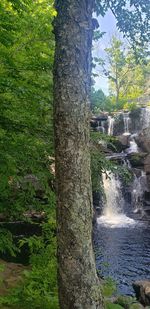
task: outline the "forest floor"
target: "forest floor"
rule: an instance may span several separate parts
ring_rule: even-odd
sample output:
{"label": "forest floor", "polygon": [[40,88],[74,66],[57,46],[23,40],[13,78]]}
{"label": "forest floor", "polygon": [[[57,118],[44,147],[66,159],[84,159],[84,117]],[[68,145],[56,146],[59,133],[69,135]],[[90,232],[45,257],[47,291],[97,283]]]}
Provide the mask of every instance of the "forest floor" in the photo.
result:
{"label": "forest floor", "polygon": [[[21,264],[19,264],[8,262],[5,261],[0,259],[0,296],[6,296],[9,294],[10,290],[14,288],[20,283],[23,281],[23,275],[24,271],[29,269],[29,267]],[[9,305],[9,307],[1,305],[0,304],[0,309],[9,309],[11,308]],[[12,307],[13,309],[17,309],[18,308]]]}

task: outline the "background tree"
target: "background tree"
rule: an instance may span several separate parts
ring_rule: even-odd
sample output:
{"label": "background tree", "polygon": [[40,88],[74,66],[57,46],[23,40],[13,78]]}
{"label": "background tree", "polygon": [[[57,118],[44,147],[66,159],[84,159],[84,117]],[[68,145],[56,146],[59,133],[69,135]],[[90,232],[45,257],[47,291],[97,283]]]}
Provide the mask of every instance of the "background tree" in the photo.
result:
{"label": "background tree", "polygon": [[[148,58],[145,52],[145,59],[139,59],[138,64],[135,56],[134,50],[130,47],[125,48],[124,42],[117,38],[118,37],[113,36],[109,47],[105,49],[106,55],[104,59],[94,58],[103,75],[108,78],[109,84],[110,98],[108,99],[112,102],[110,106],[114,109],[118,109],[123,108],[124,105],[132,107],[134,102],[134,108],[136,105],[136,99],[143,95],[143,97],[145,92],[146,86],[145,88],[147,77],[147,73],[146,75],[147,70]],[[109,108],[109,101],[108,104],[108,109],[106,105],[106,110],[110,109]]]}
{"label": "background tree", "polygon": [[95,9],[98,14],[104,16],[107,10],[110,9],[115,17],[117,22],[118,29],[122,32],[124,36],[128,38],[132,45],[138,60],[143,54],[143,47],[146,46],[150,39],[150,17],[149,2],[146,0],[139,1],[137,0],[115,0],[117,1],[111,0],[95,0]]}
{"label": "background tree", "polygon": [[112,104],[111,100],[108,95],[107,97],[101,89],[95,90],[93,86],[92,90],[91,95],[91,108],[93,113],[96,114],[97,114],[104,111],[112,111],[114,107]]}

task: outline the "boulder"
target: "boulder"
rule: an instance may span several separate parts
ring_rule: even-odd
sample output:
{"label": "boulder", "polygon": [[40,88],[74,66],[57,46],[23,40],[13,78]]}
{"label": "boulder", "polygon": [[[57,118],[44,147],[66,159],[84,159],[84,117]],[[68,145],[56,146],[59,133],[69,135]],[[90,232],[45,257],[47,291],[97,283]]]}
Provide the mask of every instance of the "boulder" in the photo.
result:
{"label": "boulder", "polygon": [[118,139],[123,146],[127,148],[128,146],[129,148],[129,139],[130,135],[121,135],[116,137],[118,138]]}
{"label": "boulder", "polygon": [[123,116],[123,112],[119,113],[117,113],[114,117],[115,121],[114,122],[113,135],[118,136],[122,135],[124,132],[124,123]]}
{"label": "boulder", "polygon": [[135,108],[137,109],[133,109],[130,113],[130,118],[131,122],[130,129],[132,133],[133,135],[133,133],[137,133],[138,131],[142,130],[142,120],[141,122],[142,116],[142,109],[140,108]]}
{"label": "boulder", "polygon": [[142,281],[135,281],[137,282],[133,283],[133,287],[135,291],[136,296],[139,302],[145,306],[150,306],[150,281],[144,280],[140,280]]}
{"label": "boulder", "polygon": [[140,133],[138,137],[136,137],[136,141],[139,147],[144,151],[150,153],[150,137],[149,139],[150,133],[150,128],[146,128],[148,129],[145,129]]}

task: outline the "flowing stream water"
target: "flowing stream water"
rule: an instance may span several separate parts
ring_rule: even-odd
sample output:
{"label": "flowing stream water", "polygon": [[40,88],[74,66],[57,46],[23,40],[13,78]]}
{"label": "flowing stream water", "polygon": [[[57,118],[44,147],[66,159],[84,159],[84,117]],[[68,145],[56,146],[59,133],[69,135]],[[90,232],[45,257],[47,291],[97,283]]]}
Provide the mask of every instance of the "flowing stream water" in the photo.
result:
{"label": "flowing stream water", "polygon": [[97,268],[101,275],[105,277],[105,278],[110,277],[114,279],[117,284],[118,289],[117,289],[119,293],[127,295],[133,295],[134,292],[131,284],[137,280],[150,279],[150,226],[149,222],[145,222],[139,223],[137,220],[137,224],[127,224],[123,226],[107,226],[107,227],[101,224],[98,224],[94,232],[95,236],[95,241],[94,245],[96,254],[96,262]]}

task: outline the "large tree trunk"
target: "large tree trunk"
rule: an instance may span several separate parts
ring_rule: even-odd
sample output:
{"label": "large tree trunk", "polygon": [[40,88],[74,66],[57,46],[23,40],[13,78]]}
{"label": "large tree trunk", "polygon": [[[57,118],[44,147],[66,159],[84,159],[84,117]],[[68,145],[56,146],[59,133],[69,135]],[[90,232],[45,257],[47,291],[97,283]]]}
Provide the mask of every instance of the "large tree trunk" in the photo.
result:
{"label": "large tree trunk", "polygon": [[89,101],[91,66],[92,25],[92,18],[93,0],[56,0],[55,4],[58,14],[54,24],[54,28],[56,43],[54,70],[55,133],[56,168],[57,190],[57,210],[58,242],[58,277],[60,309],[94,309],[103,307],[101,300],[100,286],[95,267],[95,262],[92,245],[92,218],[93,214],[91,194],[90,160],[89,147]]}

